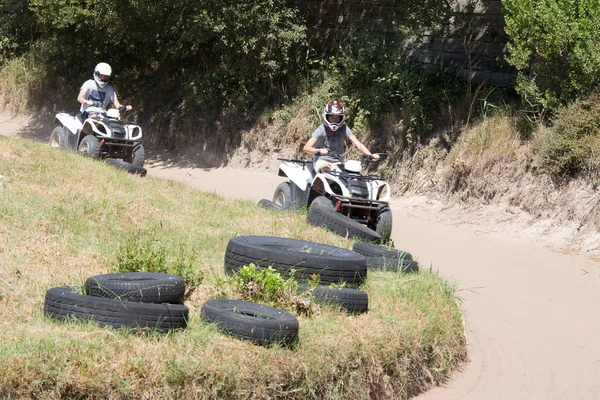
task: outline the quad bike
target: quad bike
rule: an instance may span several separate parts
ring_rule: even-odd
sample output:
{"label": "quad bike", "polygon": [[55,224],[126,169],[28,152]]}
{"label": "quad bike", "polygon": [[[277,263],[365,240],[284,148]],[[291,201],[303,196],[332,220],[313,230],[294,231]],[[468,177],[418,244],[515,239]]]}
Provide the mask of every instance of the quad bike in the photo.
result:
{"label": "quad bike", "polygon": [[392,226],[392,214],[388,203],[391,193],[390,185],[381,177],[361,174],[362,167],[374,159],[370,156],[366,157],[361,160],[350,160],[346,161],[339,155],[331,153],[327,156],[337,160],[332,171],[320,172],[315,171],[312,161],[277,158],[282,162],[279,168],[278,176],[288,177],[288,181],[280,183],[274,193],[273,202],[285,209],[297,210],[303,208],[309,208],[315,204],[328,208],[366,226],[380,235],[383,240],[388,240],[391,234]]}
{"label": "quad bike", "polygon": [[89,117],[84,120],[81,114],[72,114],[64,112],[57,113],[55,117],[56,126],[50,136],[50,146],[54,148],[63,148],[76,151],[95,158],[111,158],[120,159],[139,167],[143,167],[145,160],[145,151],[141,143],[142,135],[142,128],[134,122],[120,120],[120,112],[126,108],[122,107],[119,109],[113,108],[94,117]]}

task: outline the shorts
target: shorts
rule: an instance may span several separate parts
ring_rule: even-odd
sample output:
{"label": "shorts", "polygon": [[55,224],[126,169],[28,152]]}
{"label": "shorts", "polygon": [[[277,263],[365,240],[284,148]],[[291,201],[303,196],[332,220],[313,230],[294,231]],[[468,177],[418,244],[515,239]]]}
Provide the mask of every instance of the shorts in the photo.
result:
{"label": "shorts", "polygon": [[314,168],[317,173],[321,172],[321,168],[322,168],[324,164],[330,163],[335,165],[339,163],[339,160],[336,158],[334,158],[326,156],[320,156],[313,164]]}

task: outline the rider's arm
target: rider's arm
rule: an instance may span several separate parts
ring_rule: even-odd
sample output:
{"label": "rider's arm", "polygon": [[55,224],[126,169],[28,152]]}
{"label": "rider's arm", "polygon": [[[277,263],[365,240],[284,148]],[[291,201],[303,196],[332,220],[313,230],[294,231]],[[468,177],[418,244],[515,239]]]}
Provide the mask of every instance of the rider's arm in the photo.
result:
{"label": "rider's arm", "polygon": [[[112,102],[113,102],[113,105],[117,108],[121,108],[122,106],[122,105],[118,100],[115,94],[115,97]],[[125,105],[126,110],[128,111],[132,109],[132,107],[131,105],[127,105],[126,107]]]}
{"label": "rider's arm", "polygon": [[86,100],[85,97],[87,93],[87,89],[83,88],[84,89],[81,89],[78,96],[77,101],[82,104],[87,104],[88,106],[92,106],[93,104],[94,103],[90,100]]}
{"label": "rider's arm", "polygon": [[322,149],[318,149],[314,147],[317,141],[317,138],[313,137],[311,137],[303,147],[303,151],[312,154],[319,154],[323,155],[328,153],[327,149],[323,148]]}
{"label": "rider's arm", "polygon": [[366,156],[371,156],[376,160],[380,158],[379,154],[373,154],[355,137],[357,136],[351,136],[350,139],[355,146]]}

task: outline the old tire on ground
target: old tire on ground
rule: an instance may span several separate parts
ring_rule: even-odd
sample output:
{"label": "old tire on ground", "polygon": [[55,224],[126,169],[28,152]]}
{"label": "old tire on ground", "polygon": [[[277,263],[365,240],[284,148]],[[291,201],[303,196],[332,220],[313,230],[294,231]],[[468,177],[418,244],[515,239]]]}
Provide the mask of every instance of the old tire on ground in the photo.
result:
{"label": "old tire on ground", "polygon": [[377,257],[366,257],[367,266],[369,269],[382,271],[401,272],[418,272],[419,268],[417,261],[405,259]]}
{"label": "old tire on ground", "polygon": [[143,176],[147,175],[147,171],[145,168],[137,166],[131,163],[126,162],[118,159],[112,158],[106,158],[104,161],[108,164],[112,165],[118,169],[124,170],[131,174]]}
{"label": "old tire on ground", "polygon": [[258,344],[280,343],[285,345],[294,343],[297,339],[299,326],[297,318],[293,315],[285,311],[264,305],[239,300],[219,299],[213,299],[205,302],[202,306],[201,314],[203,319],[212,323],[216,323],[219,329],[237,338],[248,340]]}
{"label": "old tire on ground", "polygon": [[78,151],[83,154],[89,156],[96,158],[99,156],[100,146],[99,139],[93,135],[87,134],[81,141],[78,147]]}
{"label": "old tire on ground", "polygon": [[333,210],[315,205],[310,207],[307,217],[307,221],[314,226],[322,227],[343,237],[352,237],[363,240],[377,242],[381,240],[381,236],[376,232],[370,229],[366,226],[343,215],[338,213]]}
{"label": "old tire on ground", "polygon": [[[311,298],[318,304],[329,304],[338,306],[349,313],[354,314],[363,313],[368,311],[368,294],[361,290],[349,288],[336,288],[324,286],[319,286],[314,288],[311,294]],[[308,290],[308,286],[302,284],[298,286],[301,292]]]}
{"label": "old tire on ground", "polygon": [[311,207],[313,206],[322,207],[326,209],[328,209],[332,211],[334,210],[334,206],[332,201],[328,198],[325,196],[318,196],[311,202]]}
{"label": "old tire on ground", "polygon": [[115,273],[98,275],[89,277],[85,283],[86,293],[89,295],[135,302],[152,303],[161,303],[182,304],[184,299],[185,287],[184,279],[176,275],[162,273],[140,272],[127,272],[125,273]]}
{"label": "old tire on ground", "polygon": [[376,257],[395,258],[407,260],[412,260],[413,258],[411,254],[398,249],[391,248],[386,246],[382,246],[370,243],[358,242],[353,244],[352,250],[365,256]]}
{"label": "old tire on ground", "polygon": [[388,206],[384,206],[379,209],[377,219],[376,231],[381,237],[381,239],[385,244],[390,238],[392,230],[392,214],[391,210]]}
{"label": "old tire on ground", "polygon": [[279,205],[284,209],[291,209],[291,188],[289,182],[281,182],[277,187],[274,193],[273,202]]}
{"label": "old tire on ground", "polygon": [[260,199],[258,203],[261,207],[265,209],[278,211],[282,211],[283,209],[280,205],[274,202],[267,199]]}
{"label": "old tire on ground", "polygon": [[50,137],[49,144],[51,148],[63,148],[63,149],[67,147],[67,133],[66,129],[62,126],[56,126],[52,132]]}
{"label": "old tire on ground", "polygon": [[231,239],[227,245],[225,257],[225,269],[227,273],[237,273],[242,267],[251,263],[263,268],[271,267],[283,274],[288,274],[292,268],[296,271],[294,277],[301,279],[310,279],[313,274],[318,275],[321,283],[345,283],[353,285],[358,285],[363,283],[366,276],[367,268],[364,256],[344,248],[302,240],[265,236],[239,236]]}
{"label": "old tire on ground", "polygon": [[49,289],[46,293],[44,305],[44,312],[46,316],[61,321],[70,320],[93,321],[102,326],[111,326],[115,328],[145,328],[163,331],[186,328],[189,311],[185,305],[177,304],[155,304],[131,302],[84,295],[75,292],[74,288],[66,286]]}

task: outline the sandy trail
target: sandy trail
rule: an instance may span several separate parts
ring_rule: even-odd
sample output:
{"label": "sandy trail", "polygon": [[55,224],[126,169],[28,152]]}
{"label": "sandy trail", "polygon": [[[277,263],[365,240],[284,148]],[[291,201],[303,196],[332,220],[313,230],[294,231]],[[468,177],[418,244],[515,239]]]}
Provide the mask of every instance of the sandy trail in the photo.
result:
{"label": "sandy trail", "polygon": [[[430,266],[447,279],[457,282],[465,316],[470,362],[446,384],[418,396],[419,400],[442,399],[599,399],[600,393],[600,342],[597,338],[600,325],[600,312],[596,309],[600,301],[600,264],[583,255],[567,254],[550,249],[543,238],[521,232],[515,226],[491,225],[490,220],[470,221],[468,215],[464,218],[469,224],[448,223],[442,212],[410,199],[396,199],[392,204],[394,223],[392,236],[397,247],[413,254],[423,267]],[[273,172],[226,169],[205,169],[148,160],[148,175],[185,182],[192,187],[225,196],[257,201],[262,198],[270,199],[277,184],[283,180]],[[22,121],[0,119],[0,135],[23,137],[46,141],[50,131],[38,131]]]}

